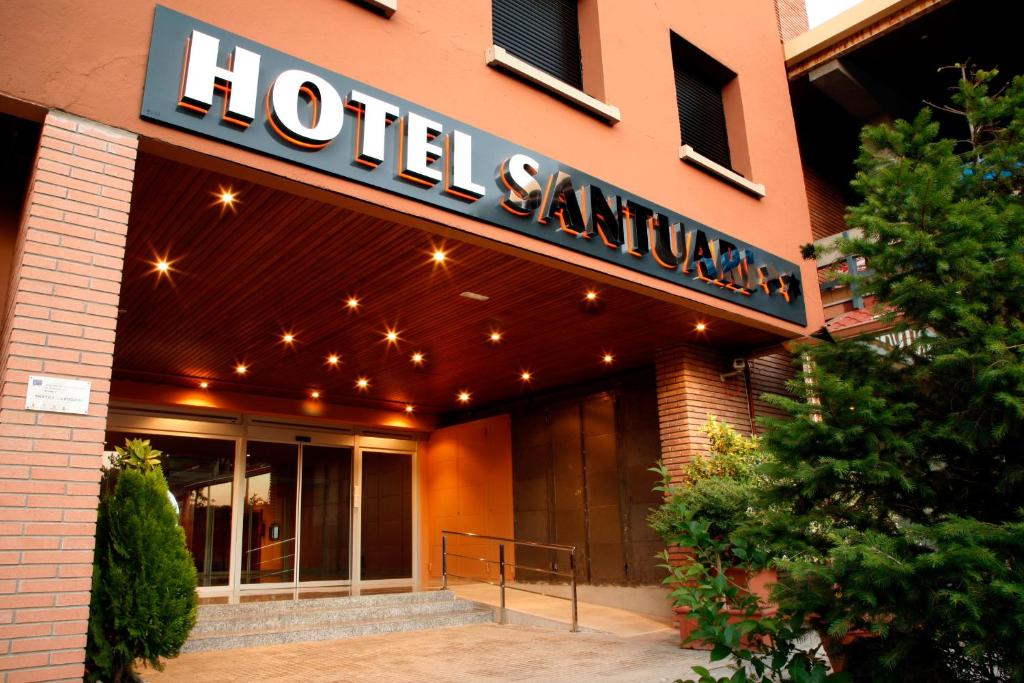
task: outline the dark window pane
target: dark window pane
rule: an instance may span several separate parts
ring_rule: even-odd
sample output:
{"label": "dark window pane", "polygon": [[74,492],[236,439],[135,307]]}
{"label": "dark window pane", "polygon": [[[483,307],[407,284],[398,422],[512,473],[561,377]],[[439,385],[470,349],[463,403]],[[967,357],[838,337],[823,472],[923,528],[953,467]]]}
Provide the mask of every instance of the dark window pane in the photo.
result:
{"label": "dark window pane", "polygon": [[343,447],[307,446],[303,446],[300,552],[300,581],[349,580],[350,557],[352,448]]}
{"label": "dark window pane", "polygon": [[412,574],[412,461],[411,455],[364,451],[362,463],[361,555],[361,576],[362,580],[410,578]]}
{"label": "dark window pane", "polygon": [[582,73],[580,57],[577,0],[492,0],[493,42],[511,53],[576,88],[582,88]]}
{"label": "dark window pane", "polygon": [[722,87],[736,75],[699,49],[672,33],[671,41],[677,101],[682,143],[692,146],[697,152],[727,168],[732,168],[722,96]]}

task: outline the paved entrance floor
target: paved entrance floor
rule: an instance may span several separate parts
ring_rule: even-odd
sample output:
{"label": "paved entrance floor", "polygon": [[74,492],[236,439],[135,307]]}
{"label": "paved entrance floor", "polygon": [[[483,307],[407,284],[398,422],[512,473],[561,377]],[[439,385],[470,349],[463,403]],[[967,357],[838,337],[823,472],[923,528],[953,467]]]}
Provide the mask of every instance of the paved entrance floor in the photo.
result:
{"label": "paved entrance floor", "polygon": [[370,683],[458,683],[511,681],[525,683],[613,681],[643,683],[669,682],[692,676],[692,665],[707,665],[708,653],[677,648],[678,635],[670,632],[628,637],[601,633],[571,633],[565,630],[528,626],[487,624],[445,629],[390,634],[369,637],[234,650],[187,654],[169,662],[164,673],[143,669],[140,674],[150,683],[181,681],[212,683],[243,681]]}

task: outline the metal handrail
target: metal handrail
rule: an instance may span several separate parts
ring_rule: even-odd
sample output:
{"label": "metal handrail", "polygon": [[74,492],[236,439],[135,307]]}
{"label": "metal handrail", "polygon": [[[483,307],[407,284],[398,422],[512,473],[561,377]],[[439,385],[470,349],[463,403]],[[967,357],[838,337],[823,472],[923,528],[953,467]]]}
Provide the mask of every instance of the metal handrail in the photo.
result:
{"label": "metal handrail", "polygon": [[[505,571],[508,564],[505,560],[505,545],[507,544],[568,552],[569,556],[570,571],[566,573],[554,570],[511,563],[513,568],[550,574],[569,578],[571,589],[571,604],[572,632],[578,632],[578,616],[576,570],[576,547],[571,545],[553,544],[458,531],[442,530],[442,573],[443,589],[448,589],[448,556],[486,563],[485,565],[498,563],[499,567],[500,606],[503,619],[506,606],[506,580]],[[498,543],[499,557],[497,562],[484,558],[448,553],[448,535],[471,538]],[[473,580],[468,577],[451,574],[451,576]],[[494,584],[486,580],[482,580],[483,583]]]}

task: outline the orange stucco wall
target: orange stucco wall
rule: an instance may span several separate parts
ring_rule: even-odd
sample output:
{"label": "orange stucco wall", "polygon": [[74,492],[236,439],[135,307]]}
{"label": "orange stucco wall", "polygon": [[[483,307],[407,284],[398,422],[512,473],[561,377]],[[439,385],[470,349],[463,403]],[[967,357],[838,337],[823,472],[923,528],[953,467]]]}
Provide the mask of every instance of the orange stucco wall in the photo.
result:
{"label": "orange stucco wall", "polygon": [[[436,430],[430,437],[419,461],[421,489],[422,575],[426,579],[435,579],[441,575],[441,529],[507,537],[514,536],[512,490],[511,427],[509,415],[501,415]],[[493,544],[455,539],[451,543],[450,550],[467,556],[497,558]],[[467,576],[484,576],[483,563],[453,560],[449,565],[450,571]],[[492,564],[488,575],[493,579],[497,571]],[[506,559],[512,560],[511,549]]]}
{"label": "orange stucco wall", "polygon": [[[812,240],[781,46],[772,2],[630,2],[586,0],[584,29],[598,34],[584,39],[588,88],[621,110],[622,121],[612,127],[529,85],[485,66],[484,53],[492,41],[490,3],[459,0],[418,0],[404,3],[389,20],[352,1],[306,0],[298,6],[267,0],[207,2],[200,0],[164,0],[168,6],[280,50],[366,82],[542,152],[799,264],[799,246]],[[564,249],[366,187],[141,120],[139,115],[154,3],[142,0],[81,3],[70,0],[0,4],[0,63],[18,66],[0,71],[0,109],[22,112],[55,108],[141,134],[141,148],[188,157],[192,162],[222,168],[226,160],[232,171],[302,192],[325,191],[323,198],[343,204],[351,201],[442,233],[449,231],[533,258],[546,257],[562,268],[600,267],[596,279],[612,280],[663,298],[688,300],[693,307],[796,337],[823,324],[812,263],[802,264],[809,324],[803,328],[610,264],[597,264]],[[672,29],[738,73],[736,103],[741,103],[745,168],[767,188],[767,197],[759,200],[678,160],[679,133],[668,32]]]}

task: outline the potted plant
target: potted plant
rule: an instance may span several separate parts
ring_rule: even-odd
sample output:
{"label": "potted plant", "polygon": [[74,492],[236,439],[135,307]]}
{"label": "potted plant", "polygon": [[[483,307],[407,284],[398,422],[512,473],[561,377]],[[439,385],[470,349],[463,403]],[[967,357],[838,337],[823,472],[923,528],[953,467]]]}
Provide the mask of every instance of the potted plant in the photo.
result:
{"label": "potted plant", "polygon": [[737,623],[750,617],[761,618],[774,614],[775,609],[770,603],[771,586],[777,581],[775,570],[767,566],[767,558],[742,541],[731,537],[732,532],[746,522],[763,481],[757,469],[765,457],[756,436],[745,437],[724,422],[711,417],[702,429],[709,439],[709,452],[683,466],[674,484],[671,470],[662,464],[653,469],[662,476],[662,482],[656,489],[665,493],[664,503],[649,516],[649,523],[670,547],[681,548],[683,557],[673,561],[667,551],[661,555],[669,575],[664,581],[673,588],[671,594],[684,647],[710,649],[710,645],[698,636],[698,621],[692,613],[709,606],[725,623]]}

